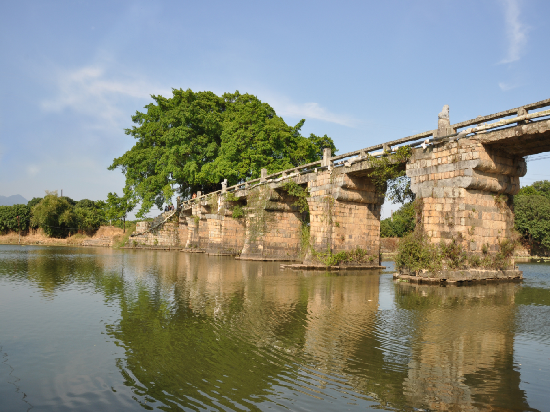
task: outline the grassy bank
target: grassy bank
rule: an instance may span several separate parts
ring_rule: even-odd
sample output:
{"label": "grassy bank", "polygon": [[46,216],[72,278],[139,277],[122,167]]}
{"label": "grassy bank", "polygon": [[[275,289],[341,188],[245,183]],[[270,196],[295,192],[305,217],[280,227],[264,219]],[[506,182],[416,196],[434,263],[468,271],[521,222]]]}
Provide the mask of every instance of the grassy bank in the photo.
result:
{"label": "grassy bank", "polygon": [[[125,237],[122,230],[116,227],[102,226],[91,236],[81,233],[75,234],[66,238],[58,238],[48,237],[41,229],[31,230],[27,232],[22,232],[20,236],[18,232],[9,232],[0,234],[0,244],[42,245],[55,246],[82,246],[84,242],[93,240],[104,239],[111,239],[114,245]],[[135,230],[135,223],[132,228]],[[127,229],[127,237],[129,232]]]}

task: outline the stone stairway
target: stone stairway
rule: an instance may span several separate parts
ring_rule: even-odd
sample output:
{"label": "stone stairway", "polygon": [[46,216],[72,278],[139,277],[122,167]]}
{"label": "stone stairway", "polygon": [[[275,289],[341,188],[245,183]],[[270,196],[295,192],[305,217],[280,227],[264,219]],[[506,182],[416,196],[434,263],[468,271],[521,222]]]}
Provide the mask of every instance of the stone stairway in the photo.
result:
{"label": "stone stairway", "polygon": [[136,228],[136,232],[130,236],[132,237],[142,235],[152,231],[158,228],[171,218],[174,214],[178,212],[178,210],[174,210],[167,212],[163,212],[159,215],[149,222],[139,222]]}

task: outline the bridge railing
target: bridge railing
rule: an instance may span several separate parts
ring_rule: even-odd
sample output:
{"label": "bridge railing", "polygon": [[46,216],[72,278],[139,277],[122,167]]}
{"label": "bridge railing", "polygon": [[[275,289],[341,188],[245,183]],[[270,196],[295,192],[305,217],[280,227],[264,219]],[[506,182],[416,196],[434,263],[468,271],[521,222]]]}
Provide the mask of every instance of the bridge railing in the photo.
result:
{"label": "bridge railing", "polygon": [[289,178],[312,172],[316,169],[321,170],[328,168],[326,167],[321,167],[322,160],[317,161],[281,171],[268,175],[267,174],[262,177],[239,183],[229,187],[203,195],[198,196],[194,199],[187,200],[182,202],[182,205],[187,206],[198,203],[201,201],[207,200],[208,197],[229,192],[236,192],[240,190],[245,190],[250,189],[265,183],[278,182],[287,178]]}
{"label": "bridge railing", "polygon": [[[421,145],[426,146],[445,139],[458,139],[474,134],[504,127],[514,124],[522,124],[529,120],[550,116],[550,110],[542,110],[530,113],[528,112],[550,106],[550,98],[538,102],[525,105],[486,116],[481,116],[451,125],[450,128],[453,133],[443,136],[437,136],[438,129],[431,130],[384,143],[330,157],[314,162],[268,175],[262,173],[262,177],[244,182],[213,192],[182,202],[182,205],[187,206],[206,200],[209,196],[249,189],[265,183],[278,182],[284,179],[315,171],[346,166],[355,161],[363,159],[368,155],[374,157],[382,156],[386,152],[395,151],[401,145],[416,147]],[[487,123],[488,121],[503,119],[493,123]],[[504,119],[511,116],[515,117]]]}

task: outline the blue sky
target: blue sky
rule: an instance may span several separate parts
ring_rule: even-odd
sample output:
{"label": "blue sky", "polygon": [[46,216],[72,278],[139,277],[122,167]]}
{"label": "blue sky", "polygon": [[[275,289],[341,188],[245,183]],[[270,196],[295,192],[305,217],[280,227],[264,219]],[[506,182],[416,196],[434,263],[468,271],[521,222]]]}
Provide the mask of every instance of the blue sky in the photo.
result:
{"label": "blue sky", "polygon": [[[121,192],[125,180],[119,171],[107,171],[109,164],[134,144],[122,129],[131,126],[130,116],[150,101],[150,94],[170,94],[171,88],[252,93],[271,105],[290,125],[306,118],[302,132],[331,135],[341,153],[436,128],[438,114],[444,104],[449,104],[452,123],[549,98],[550,86],[547,74],[550,63],[548,50],[550,2],[542,0],[337,1],[218,1],[29,1],[3,2],[0,25],[0,195],[20,194],[28,199],[56,189],[75,199],[104,199],[109,191]],[[529,173],[521,182],[527,184],[550,177],[547,160],[528,162]],[[385,205],[384,216],[393,207]]]}

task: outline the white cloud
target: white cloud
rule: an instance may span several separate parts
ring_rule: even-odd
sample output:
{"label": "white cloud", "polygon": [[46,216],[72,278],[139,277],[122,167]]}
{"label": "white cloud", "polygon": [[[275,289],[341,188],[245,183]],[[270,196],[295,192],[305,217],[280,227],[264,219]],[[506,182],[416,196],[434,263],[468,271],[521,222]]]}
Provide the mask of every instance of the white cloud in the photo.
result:
{"label": "white cloud", "polygon": [[[159,94],[167,97],[172,95],[170,88],[160,86],[139,75],[121,75],[113,70],[106,69],[107,64],[85,66],[74,70],[59,70],[54,77],[57,92],[55,96],[40,103],[43,110],[54,112],[61,112],[68,109],[89,115],[95,119],[97,128],[115,127],[120,129],[121,125],[127,123],[128,112],[123,110],[122,104],[125,100],[146,99],[152,94]],[[297,118],[314,119],[351,127],[355,126],[360,122],[348,115],[334,113],[314,102],[297,104],[285,97],[273,96],[271,92],[266,94],[274,98],[263,99],[274,107],[279,115]]]}
{"label": "white cloud", "polygon": [[32,165],[32,164],[27,166],[27,173],[29,177],[33,177],[37,175],[40,170],[40,168],[36,165]]}
{"label": "white cloud", "polygon": [[274,100],[269,100],[270,104],[276,109],[278,115],[283,116],[288,116],[297,118],[314,119],[338,124],[349,127],[354,127],[360,122],[349,115],[345,115],[332,113],[328,110],[322,107],[317,103],[308,103],[298,104],[290,102],[287,100],[280,101]]}
{"label": "white cloud", "polygon": [[55,97],[42,102],[41,106],[45,111],[58,112],[68,109],[94,117],[99,122],[96,127],[101,128],[113,126],[119,127],[120,123],[126,121],[127,114],[120,108],[124,99],[146,99],[152,94],[171,95],[171,89],[159,87],[143,77],[130,75],[116,76],[100,65],[91,65],[74,70],[59,70],[54,81],[57,87],[57,93]]}
{"label": "white cloud", "polygon": [[501,0],[505,10],[506,29],[508,40],[508,45],[507,56],[498,63],[502,64],[509,63],[519,60],[523,50],[527,43],[527,28],[520,20],[520,13],[519,0]]}
{"label": "white cloud", "polygon": [[500,89],[505,92],[513,89],[518,87],[520,85],[516,84],[513,84],[509,83],[499,82],[499,84],[498,84]]}

